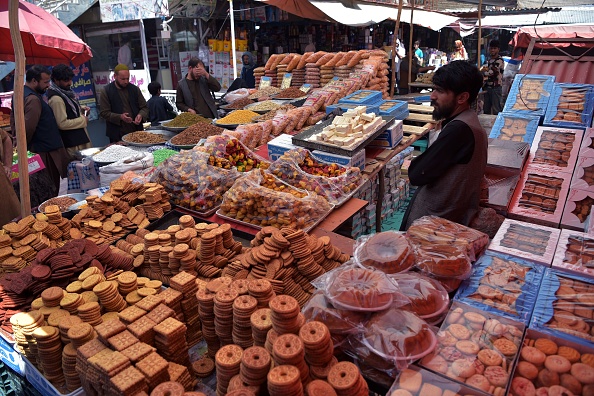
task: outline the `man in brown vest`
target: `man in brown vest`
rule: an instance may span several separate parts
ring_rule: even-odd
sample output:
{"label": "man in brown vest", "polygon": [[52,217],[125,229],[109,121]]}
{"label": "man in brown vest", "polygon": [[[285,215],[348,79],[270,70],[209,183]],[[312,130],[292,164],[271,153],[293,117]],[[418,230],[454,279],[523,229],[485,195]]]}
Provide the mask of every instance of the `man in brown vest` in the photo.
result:
{"label": "man in brown vest", "polygon": [[433,78],[434,87],[431,96],[431,104],[434,108],[433,119],[439,121],[430,139],[430,144],[426,151],[412,161],[408,173],[411,184],[418,187],[407,209],[401,228],[406,231],[415,219],[428,215],[438,216],[467,226],[478,212],[481,187],[487,160],[487,150],[488,142],[486,133],[480,124],[476,112],[470,108],[482,85],[482,76],[477,67],[465,61],[457,61],[443,66],[436,71]]}

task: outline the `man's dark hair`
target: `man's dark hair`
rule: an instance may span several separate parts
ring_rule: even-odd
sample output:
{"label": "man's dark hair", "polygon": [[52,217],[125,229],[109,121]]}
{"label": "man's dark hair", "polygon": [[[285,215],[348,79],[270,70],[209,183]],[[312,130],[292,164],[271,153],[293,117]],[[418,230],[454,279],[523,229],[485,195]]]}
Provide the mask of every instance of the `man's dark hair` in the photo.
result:
{"label": "man's dark hair", "polygon": [[51,73],[51,79],[54,81],[68,81],[72,79],[74,77],[74,73],[70,67],[64,64],[60,64],[55,66],[54,66]]}
{"label": "man's dark hair", "polygon": [[46,74],[51,75],[51,73],[49,69],[45,66],[41,65],[34,65],[26,71],[26,82],[30,82],[34,79],[38,81],[42,80],[41,79],[41,74]]}
{"label": "man's dark hair", "polygon": [[200,59],[195,57],[193,57],[189,60],[188,65],[188,67],[195,67],[199,65],[205,66],[204,62]]}
{"label": "man's dark hair", "polygon": [[433,75],[433,84],[447,91],[452,91],[457,95],[465,92],[469,93],[468,103],[470,104],[474,102],[483,84],[483,78],[476,65],[472,64],[467,61],[455,61],[439,68]]}
{"label": "man's dark hair", "polygon": [[498,40],[495,39],[490,41],[489,46],[491,48],[500,48],[500,44],[499,40]]}
{"label": "man's dark hair", "polygon": [[161,85],[159,82],[155,81],[150,83],[149,82],[148,89],[149,93],[153,96],[155,96],[159,94],[159,90],[161,89]]}

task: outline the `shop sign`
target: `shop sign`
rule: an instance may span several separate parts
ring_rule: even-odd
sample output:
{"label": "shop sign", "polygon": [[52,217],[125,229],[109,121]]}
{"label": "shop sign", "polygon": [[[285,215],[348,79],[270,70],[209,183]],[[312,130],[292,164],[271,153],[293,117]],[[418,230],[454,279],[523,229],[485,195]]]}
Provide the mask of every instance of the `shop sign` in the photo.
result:
{"label": "shop sign", "polygon": [[151,19],[169,16],[169,4],[168,0],[130,0],[126,1],[120,0],[100,0],[100,12],[102,22],[113,22],[144,19]]}
{"label": "shop sign", "polygon": [[[146,100],[150,99],[151,96],[148,90],[148,85],[150,82],[149,76],[145,70],[130,70],[130,78],[129,82],[139,87],[142,93]],[[94,81],[96,89],[98,92],[102,91],[105,86],[109,83],[115,81],[114,72],[112,71],[101,71],[93,73]]]}
{"label": "shop sign", "polygon": [[193,57],[199,58],[199,51],[180,51],[179,53],[181,70],[182,76],[185,77],[188,72],[188,64],[189,60]]}
{"label": "shop sign", "polygon": [[95,91],[93,80],[89,67],[89,63],[86,62],[79,66],[72,68],[74,74],[72,88],[81,106],[86,106],[91,109],[88,117],[89,121],[95,120],[99,119],[98,115]]}

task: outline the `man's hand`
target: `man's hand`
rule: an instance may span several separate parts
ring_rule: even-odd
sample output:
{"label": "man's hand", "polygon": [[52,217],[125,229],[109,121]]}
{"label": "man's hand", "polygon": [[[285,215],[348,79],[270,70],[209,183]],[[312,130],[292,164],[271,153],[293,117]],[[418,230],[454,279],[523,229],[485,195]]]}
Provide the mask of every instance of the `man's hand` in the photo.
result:
{"label": "man's hand", "polygon": [[135,117],[134,122],[134,124],[139,125],[141,122],[142,124],[142,116],[143,115],[139,114]]}
{"label": "man's hand", "polygon": [[190,108],[188,110],[189,113],[196,114],[196,111],[194,109]]}
{"label": "man's hand", "polygon": [[124,113],[120,115],[121,120],[126,123],[128,123],[128,124],[133,122],[133,120],[129,115],[129,113]]}
{"label": "man's hand", "polygon": [[12,170],[10,166],[4,166],[4,169],[5,173],[10,180],[12,174]]}

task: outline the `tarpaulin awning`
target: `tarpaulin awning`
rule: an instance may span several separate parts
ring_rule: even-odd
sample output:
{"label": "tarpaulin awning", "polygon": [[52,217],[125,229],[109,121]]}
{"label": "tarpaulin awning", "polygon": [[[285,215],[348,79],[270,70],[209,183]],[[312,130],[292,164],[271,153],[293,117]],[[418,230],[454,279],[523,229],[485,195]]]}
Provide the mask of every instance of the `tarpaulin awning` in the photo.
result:
{"label": "tarpaulin awning", "polygon": [[332,22],[333,20],[324,13],[317,8],[308,1],[304,0],[257,0],[263,2],[281,9],[287,12],[298,16],[303,18],[317,20],[321,21]]}
{"label": "tarpaulin awning", "polygon": [[532,38],[540,37],[546,39],[568,39],[567,43],[556,43],[552,45],[545,42],[537,42],[534,47],[542,48],[565,47],[572,45],[583,47],[593,47],[594,43],[572,43],[571,38],[594,38],[594,26],[590,24],[578,25],[574,24],[572,25],[550,25],[534,27],[520,27],[511,41],[510,44],[516,47],[527,48]]}

